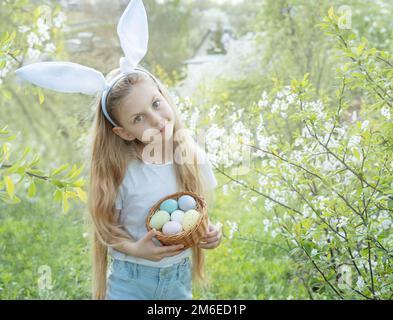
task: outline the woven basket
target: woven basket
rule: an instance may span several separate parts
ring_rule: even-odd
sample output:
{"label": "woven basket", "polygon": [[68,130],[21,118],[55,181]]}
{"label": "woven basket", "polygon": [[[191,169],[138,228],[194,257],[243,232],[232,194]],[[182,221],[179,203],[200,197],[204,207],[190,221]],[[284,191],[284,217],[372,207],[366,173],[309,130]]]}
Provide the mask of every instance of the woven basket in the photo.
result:
{"label": "woven basket", "polygon": [[174,199],[177,201],[180,197],[184,195],[188,195],[192,196],[195,200],[197,205],[195,210],[201,213],[199,220],[194,224],[192,228],[186,230],[174,235],[165,235],[160,231],[158,229],[155,237],[164,245],[184,244],[184,249],[197,245],[202,237],[204,237],[208,228],[208,220],[207,205],[205,201],[202,197],[195,193],[191,192],[177,192],[159,200],[150,210],[146,222],[146,226],[149,232],[152,228],[150,226],[150,219],[159,208],[162,202],[168,199]]}

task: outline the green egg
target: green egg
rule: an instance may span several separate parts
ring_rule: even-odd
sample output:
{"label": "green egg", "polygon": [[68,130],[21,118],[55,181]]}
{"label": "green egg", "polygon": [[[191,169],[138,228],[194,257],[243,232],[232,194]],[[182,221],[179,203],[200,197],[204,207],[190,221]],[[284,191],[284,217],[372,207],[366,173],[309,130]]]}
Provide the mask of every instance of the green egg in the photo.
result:
{"label": "green egg", "polygon": [[170,220],[170,214],[167,212],[162,210],[158,210],[160,211],[155,212],[153,216],[152,216],[150,220],[150,224],[149,224],[151,228],[155,228],[156,230],[160,230],[165,223]]}

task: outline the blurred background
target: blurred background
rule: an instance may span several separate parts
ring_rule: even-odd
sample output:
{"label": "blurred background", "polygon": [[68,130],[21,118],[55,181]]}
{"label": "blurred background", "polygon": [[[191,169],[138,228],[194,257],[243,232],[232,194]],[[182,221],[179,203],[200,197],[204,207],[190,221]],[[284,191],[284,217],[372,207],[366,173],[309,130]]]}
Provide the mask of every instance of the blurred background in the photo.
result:
{"label": "blurred background", "polygon": [[[296,194],[284,188],[274,173],[287,172],[289,177],[300,171],[285,171],[276,160],[263,156],[254,149],[240,150],[241,143],[263,148],[270,146],[280,155],[304,147],[302,155],[290,154],[302,164],[313,150],[306,140],[296,140],[301,136],[300,113],[291,105],[296,94],[283,105],[275,101],[300,86],[306,91],[312,86],[307,99],[323,103],[326,113],[333,118],[337,107],[346,59],[355,66],[360,61],[375,81],[351,74],[357,81],[345,94],[340,120],[363,130],[362,123],[390,124],[380,132],[385,141],[375,153],[369,168],[392,151],[387,129],[391,130],[390,109],[390,87],[384,85],[391,79],[391,66],[379,67],[371,62],[372,54],[353,57],[337,54],[340,49],[334,29],[329,36],[319,25],[327,15],[332,25],[336,15],[328,11],[332,6],[336,13],[342,1],[270,0],[144,0],[149,26],[149,48],[142,65],[159,77],[170,89],[186,124],[194,133],[205,132],[207,138],[199,143],[209,151],[219,184],[216,191],[214,205],[209,212],[212,221],[223,225],[223,243],[215,250],[207,250],[207,271],[212,283],[208,289],[194,287],[194,299],[280,299],[391,298],[392,275],[391,270],[391,209],[375,208],[376,219],[373,226],[386,232],[376,236],[382,247],[363,253],[362,243],[346,247],[332,239],[322,244],[312,241],[328,234],[316,216],[306,226],[291,218],[288,207],[274,208],[267,195],[281,203],[295,199]],[[91,264],[90,251],[90,231],[85,200],[89,134],[94,112],[92,97],[76,94],[61,94],[23,83],[13,75],[15,69],[32,62],[58,60],[71,61],[95,68],[106,74],[117,66],[122,54],[115,27],[129,0],[62,0],[56,1],[20,0],[12,1],[0,0],[0,128],[4,141],[0,166],[0,299],[90,299]],[[363,47],[387,53],[378,55],[389,62],[392,43],[393,21],[390,16],[393,8],[392,1],[349,0],[345,2],[351,18],[345,32],[353,34],[348,42],[358,40]],[[342,266],[348,247],[358,252],[360,264],[367,257],[375,257],[375,266],[367,262],[358,272],[350,259],[353,288],[342,293],[338,287],[342,272],[331,265],[332,261]],[[309,180],[314,198],[330,207],[339,197],[328,191],[321,200],[323,186],[313,186]],[[391,194],[391,174],[386,171],[381,196]],[[328,254],[320,261],[322,268],[308,254],[313,249]],[[301,197],[290,205],[308,217]],[[236,136],[235,140],[224,145],[220,137],[224,132]],[[313,165],[316,173],[322,165],[327,175],[339,167],[327,169],[321,162]],[[337,141],[350,136],[349,130],[337,135]],[[300,232],[301,245],[289,236]],[[306,233],[314,224],[320,235]],[[348,211],[348,225],[355,224]],[[355,235],[359,231],[354,227],[348,231]],[[383,163],[389,168],[391,157]],[[360,192],[368,186],[359,184]],[[286,236],[283,226],[290,229]],[[375,279],[369,277],[374,269]]]}

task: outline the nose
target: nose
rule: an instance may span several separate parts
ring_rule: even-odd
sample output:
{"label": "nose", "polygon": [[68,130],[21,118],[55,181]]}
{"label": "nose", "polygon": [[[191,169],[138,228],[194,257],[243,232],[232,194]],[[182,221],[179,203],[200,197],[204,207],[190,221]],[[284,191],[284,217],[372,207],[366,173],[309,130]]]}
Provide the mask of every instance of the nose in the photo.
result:
{"label": "nose", "polygon": [[158,114],[153,113],[152,116],[152,125],[153,127],[158,129],[159,130],[164,126],[165,122],[164,118],[163,118]]}

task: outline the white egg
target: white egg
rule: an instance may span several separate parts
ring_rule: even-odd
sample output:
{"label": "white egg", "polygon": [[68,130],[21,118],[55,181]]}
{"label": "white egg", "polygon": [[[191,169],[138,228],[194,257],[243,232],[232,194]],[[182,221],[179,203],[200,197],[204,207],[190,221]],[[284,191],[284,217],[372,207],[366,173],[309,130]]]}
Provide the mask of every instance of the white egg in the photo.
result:
{"label": "white egg", "polygon": [[175,211],[171,213],[171,218],[170,216],[171,221],[176,221],[180,223],[180,224],[182,223],[185,212],[181,210],[175,210]]}
{"label": "white egg", "polygon": [[168,221],[163,225],[162,230],[165,235],[173,235],[182,232],[182,225],[176,221]]}

